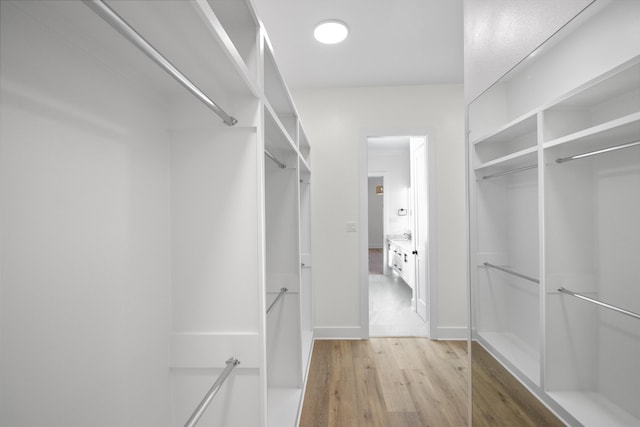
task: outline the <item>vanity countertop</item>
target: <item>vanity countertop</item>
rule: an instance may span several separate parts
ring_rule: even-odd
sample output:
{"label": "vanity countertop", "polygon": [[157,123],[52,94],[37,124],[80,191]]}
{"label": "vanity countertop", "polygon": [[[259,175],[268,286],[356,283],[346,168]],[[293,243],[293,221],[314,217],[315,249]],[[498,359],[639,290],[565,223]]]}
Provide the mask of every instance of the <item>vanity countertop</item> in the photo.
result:
{"label": "vanity countertop", "polygon": [[411,239],[401,238],[397,238],[389,237],[387,240],[391,243],[403,249],[408,251],[412,251],[413,249],[413,242]]}

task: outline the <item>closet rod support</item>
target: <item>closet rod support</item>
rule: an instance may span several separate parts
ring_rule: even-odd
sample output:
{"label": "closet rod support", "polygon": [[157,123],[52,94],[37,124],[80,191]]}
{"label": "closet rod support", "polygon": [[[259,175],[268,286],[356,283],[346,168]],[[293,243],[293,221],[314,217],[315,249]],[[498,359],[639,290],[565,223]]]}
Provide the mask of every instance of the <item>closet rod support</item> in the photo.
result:
{"label": "closet rod support", "polygon": [[232,357],[225,362],[226,366],[206,395],[185,424],[185,427],[195,427],[201,417],[231,372],[240,362],[236,358]]}
{"label": "closet rod support", "polygon": [[490,175],[482,176],[483,180],[492,178],[509,174],[520,172],[526,170],[537,168],[538,167],[537,163],[532,165],[528,165],[523,167],[517,168],[511,170],[495,173]]}
{"label": "closet rod support", "polygon": [[640,145],[640,140],[631,142],[611,147],[603,149],[585,153],[567,157],[555,159],[557,163],[563,163],[569,161],[575,160],[609,152],[634,146]]}
{"label": "closet rod support", "polygon": [[163,69],[222,119],[226,125],[231,126],[236,124],[237,120],[230,116],[208,97],[157,50],[121,17],[102,0],[81,0],[85,4],[110,25]]}
{"label": "closet rod support", "polygon": [[286,292],[288,292],[288,290],[286,287],[282,287],[284,288],[281,288],[279,293],[275,299],[268,308],[266,312],[267,317],[271,312],[273,308],[275,305]]}
{"label": "closet rod support", "polygon": [[558,291],[572,296],[592,303],[609,309],[628,316],[638,319],[640,319],[640,314],[627,310],[621,308],[589,297],[582,294],[571,291],[561,287]]}
{"label": "closet rod support", "polygon": [[279,168],[284,169],[287,167],[286,164],[277,159],[277,158],[266,149],[264,151],[265,155],[271,159]]}
{"label": "closet rod support", "polygon": [[486,262],[482,263],[486,267],[493,268],[507,273],[527,280],[538,284],[541,282],[539,280],[523,274],[515,272],[511,270]]}

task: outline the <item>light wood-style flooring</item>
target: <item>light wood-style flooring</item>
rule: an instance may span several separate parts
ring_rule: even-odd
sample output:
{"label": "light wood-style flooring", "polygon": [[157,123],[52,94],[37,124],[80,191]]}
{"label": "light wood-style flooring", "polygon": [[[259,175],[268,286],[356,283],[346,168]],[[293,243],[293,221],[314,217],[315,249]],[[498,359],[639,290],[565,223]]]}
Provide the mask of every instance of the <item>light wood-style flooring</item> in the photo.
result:
{"label": "light wood-style flooring", "polygon": [[[320,340],[315,342],[300,422],[300,427],[357,427],[364,426],[395,427],[455,427],[468,425],[468,376],[467,341],[432,341],[426,338],[372,338],[368,340]],[[478,344],[474,343],[472,348],[473,358],[473,426],[477,427],[564,426],[561,422],[501,365]]]}
{"label": "light wood-style flooring", "polygon": [[540,426],[549,427],[559,427],[565,425],[537,399],[478,343],[473,341],[472,348],[472,387],[473,427],[480,427],[536,427]]}
{"label": "light wood-style flooring", "polygon": [[392,427],[415,426],[467,426],[468,365],[466,348],[467,342],[431,341],[425,338],[372,338],[368,340],[320,340],[315,343],[300,423],[300,427],[338,427],[385,426]]}

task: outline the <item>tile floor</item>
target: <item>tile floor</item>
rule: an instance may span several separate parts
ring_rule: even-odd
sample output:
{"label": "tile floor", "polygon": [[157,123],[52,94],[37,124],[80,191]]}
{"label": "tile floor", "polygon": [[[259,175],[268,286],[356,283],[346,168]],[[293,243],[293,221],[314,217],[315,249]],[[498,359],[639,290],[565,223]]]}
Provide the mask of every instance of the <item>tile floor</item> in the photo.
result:
{"label": "tile floor", "polygon": [[389,272],[385,274],[369,274],[369,311],[370,325],[369,336],[374,337],[399,337],[403,336],[420,337],[427,336],[427,324],[411,308],[411,290],[401,278],[395,277],[393,273]]}

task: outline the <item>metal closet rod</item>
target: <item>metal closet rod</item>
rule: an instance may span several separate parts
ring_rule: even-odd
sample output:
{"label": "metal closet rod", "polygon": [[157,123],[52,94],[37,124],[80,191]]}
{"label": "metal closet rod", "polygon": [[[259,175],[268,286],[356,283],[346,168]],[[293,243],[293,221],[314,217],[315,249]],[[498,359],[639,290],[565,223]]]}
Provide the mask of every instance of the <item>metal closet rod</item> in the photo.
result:
{"label": "metal closet rod", "polygon": [[511,270],[501,267],[492,264],[487,262],[485,262],[482,264],[486,267],[494,268],[512,275],[528,280],[535,283],[539,284],[540,282],[539,280],[523,274],[515,272]]}
{"label": "metal closet rod", "polygon": [[225,362],[226,366],[211,388],[185,424],[185,427],[195,427],[201,417],[231,372],[240,362],[236,358],[232,357]]}
{"label": "metal closet rod", "polygon": [[555,159],[557,163],[562,163],[587,157],[621,149],[628,148],[633,146],[640,145],[640,140],[631,142],[611,147],[603,149],[585,153],[567,157]]}
{"label": "metal closet rod", "polygon": [[591,298],[579,293],[560,287],[558,291],[572,296],[592,303],[609,309],[628,316],[638,319],[640,319],[640,314],[627,310],[621,308],[595,299]]}
{"label": "metal closet rod", "polygon": [[532,165],[528,165],[523,167],[513,169],[506,171],[495,173],[490,175],[482,176],[482,179],[488,179],[509,174],[520,172],[526,170],[537,168],[539,166],[536,164]]}
{"label": "metal closet rod", "polygon": [[[562,163],[587,157],[621,149],[628,148],[633,146],[640,145],[640,140],[607,148],[590,152],[567,157],[555,159],[557,163]],[[526,170],[537,168],[539,166],[535,164],[496,173],[489,175],[481,176],[482,180],[519,172]]]}
{"label": "metal closet rod", "polygon": [[264,151],[265,155],[271,159],[278,167],[283,169],[287,167],[286,164],[277,159],[277,158],[266,149]]}
{"label": "metal closet rod", "polygon": [[281,288],[279,293],[278,295],[268,308],[266,312],[267,317],[268,316],[272,310],[275,305],[280,299],[288,290],[286,287],[282,287],[284,288]]}
{"label": "metal closet rod", "polygon": [[122,18],[102,0],[82,0],[84,4],[90,8],[104,20],[169,74],[215,113],[222,118],[225,124],[232,126],[236,124],[237,120],[230,116],[208,97],[145,39],[138,33]]}

